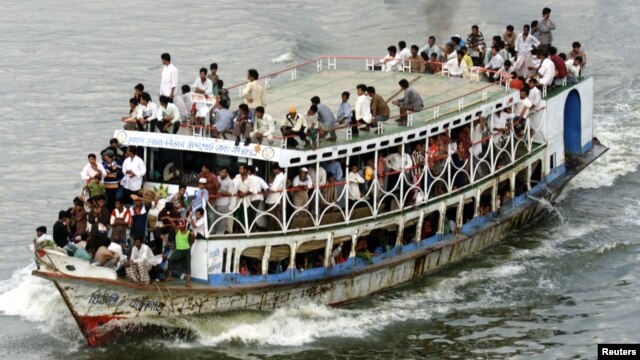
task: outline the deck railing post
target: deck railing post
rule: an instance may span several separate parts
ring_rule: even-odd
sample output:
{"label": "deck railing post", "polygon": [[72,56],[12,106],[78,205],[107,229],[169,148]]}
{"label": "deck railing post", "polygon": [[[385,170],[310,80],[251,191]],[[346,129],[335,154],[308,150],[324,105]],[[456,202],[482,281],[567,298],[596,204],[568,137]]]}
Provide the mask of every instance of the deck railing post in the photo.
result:
{"label": "deck railing post", "polygon": [[264,80],[265,86],[266,88],[270,88],[271,86],[271,78],[272,77],[268,76],[267,77],[266,76]]}
{"label": "deck railing post", "polygon": [[328,57],[327,60],[327,69],[336,71],[337,69],[337,58],[335,57]]}
{"label": "deck railing post", "polygon": [[321,72],[323,69],[323,59],[321,58],[316,61],[316,70],[317,72]]}
{"label": "deck railing post", "polygon": [[373,217],[376,218],[378,214],[378,192],[379,192],[378,188],[379,186],[377,173],[378,175],[378,163],[379,151],[375,149],[374,154],[374,169],[372,185],[373,187]]}
{"label": "deck railing post", "polygon": [[[287,218],[287,194],[286,185],[285,187],[281,194],[281,213],[282,215],[280,220],[281,220],[282,231],[286,234],[288,229],[288,225],[286,220]],[[285,179],[287,179],[287,169],[283,169],[283,171]],[[294,266],[295,268],[295,263]]]}
{"label": "deck railing post", "polygon": [[349,202],[350,186],[348,177],[349,175],[349,158],[351,157],[346,157],[346,171],[342,172],[347,175],[345,175],[345,189],[346,187],[345,196],[346,194],[345,201],[345,207],[346,211],[345,212],[347,216],[346,223],[348,224],[350,221],[351,215],[351,211]]}
{"label": "deck railing post", "polygon": [[400,209],[404,209],[404,198],[405,198],[404,194],[405,172],[406,165],[405,164],[405,145],[404,142],[401,146],[401,170],[399,178],[398,178],[400,182],[399,188],[400,192],[400,196],[399,200],[400,202],[398,208]]}

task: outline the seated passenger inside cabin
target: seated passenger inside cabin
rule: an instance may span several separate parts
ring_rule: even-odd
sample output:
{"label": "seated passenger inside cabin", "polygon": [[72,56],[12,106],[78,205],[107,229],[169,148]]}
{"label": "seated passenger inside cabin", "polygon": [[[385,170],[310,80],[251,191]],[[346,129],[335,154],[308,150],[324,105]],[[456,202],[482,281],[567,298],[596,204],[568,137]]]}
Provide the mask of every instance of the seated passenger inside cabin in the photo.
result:
{"label": "seated passenger inside cabin", "polygon": [[180,125],[180,113],[177,106],[175,104],[171,103],[169,98],[165,96],[160,96],[160,107],[156,121],[151,121],[151,128],[153,132],[157,126],[162,133],[169,133],[170,130],[174,135],[178,132]]}
{"label": "seated passenger inside cabin", "polygon": [[401,79],[398,84],[403,92],[404,90],[404,98],[397,100],[393,100],[391,103],[399,107],[400,113],[400,118],[395,121],[401,125],[407,125],[407,112],[417,112],[422,110],[423,106],[423,101],[419,93],[409,85],[409,82],[405,79]]}
{"label": "seated passenger inside cabin", "polygon": [[349,185],[348,188],[348,196],[349,200],[352,200],[352,207],[356,201],[360,200],[363,196],[360,189],[360,185],[364,184],[365,182],[364,178],[359,174],[359,169],[357,164],[355,164],[350,166],[350,171],[347,177],[347,181]]}
{"label": "seated passenger inside cabin", "polygon": [[233,135],[236,136],[235,146],[239,146],[241,139],[241,134],[245,139],[244,146],[248,146],[251,142],[251,132],[253,131],[254,117],[255,116],[254,112],[250,110],[249,106],[246,104],[240,104],[235,114],[233,121],[234,124],[233,129]]}
{"label": "seated passenger inside cabin", "polygon": [[281,132],[284,137],[287,138],[287,148],[294,148],[298,147],[299,143],[293,138],[296,134],[303,142],[305,147],[310,147],[310,143],[306,136],[304,123],[306,123],[304,116],[298,113],[295,106],[291,106],[288,113],[281,122],[280,127]]}

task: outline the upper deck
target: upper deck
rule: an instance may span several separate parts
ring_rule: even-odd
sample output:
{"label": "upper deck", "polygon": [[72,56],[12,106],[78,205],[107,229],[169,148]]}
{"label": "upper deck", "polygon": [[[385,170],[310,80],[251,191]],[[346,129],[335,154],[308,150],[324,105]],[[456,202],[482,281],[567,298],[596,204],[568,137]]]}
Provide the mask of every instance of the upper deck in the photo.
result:
{"label": "upper deck", "polygon": [[[514,92],[506,92],[505,88],[486,82],[421,73],[372,71],[364,69],[356,70],[353,61],[347,58],[339,71],[335,65],[330,69],[323,68],[321,64],[331,64],[331,58],[322,58],[317,60],[292,67],[276,73],[263,76],[260,80],[267,89],[267,101],[266,112],[279,124],[291,106],[295,106],[299,113],[307,115],[311,97],[316,96],[335,113],[341,102],[341,92],[348,91],[352,94],[349,102],[354,108],[356,96],[356,85],[361,84],[375,87],[377,93],[387,100],[391,111],[389,120],[383,123],[379,129],[360,133],[358,137],[352,137],[349,125],[338,126],[336,142],[321,141],[316,150],[286,149],[285,140],[277,126],[273,145],[257,144],[235,146],[233,136],[228,136],[229,140],[207,137],[207,131],[198,131],[192,126],[183,126],[177,135],[118,131],[114,134],[123,144],[215,153],[277,162],[284,167],[309,163],[321,159],[330,159],[337,155],[350,155],[355,141],[371,150],[385,146],[387,139],[398,138],[398,134],[415,137],[415,127],[455,120],[469,112],[474,113],[484,108],[500,103],[513,102],[517,97]],[[397,82],[405,78],[421,94],[424,104],[424,110],[410,115],[411,123],[407,126],[398,125],[394,120],[399,116],[398,107],[391,104],[391,100],[403,98],[404,94]],[[236,109],[243,100],[240,96],[245,83],[230,86],[231,110]]]}

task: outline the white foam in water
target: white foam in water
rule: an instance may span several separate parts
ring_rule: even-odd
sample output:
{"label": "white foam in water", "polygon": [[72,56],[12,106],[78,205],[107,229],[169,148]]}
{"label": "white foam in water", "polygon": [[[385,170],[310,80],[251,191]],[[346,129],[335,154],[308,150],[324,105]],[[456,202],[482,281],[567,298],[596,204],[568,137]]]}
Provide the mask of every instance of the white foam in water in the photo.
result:
{"label": "white foam in water", "polygon": [[20,317],[28,321],[39,323],[38,329],[55,337],[63,333],[67,334],[70,332],[79,334],[77,327],[56,288],[50,282],[30,275],[35,265],[31,264],[25,268],[15,271],[10,279],[0,282],[0,314]]}
{"label": "white foam in water", "polygon": [[283,54],[282,54],[277,57],[272,59],[272,63],[292,62],[293,60],[293,54],[292,52],[288,52]]}

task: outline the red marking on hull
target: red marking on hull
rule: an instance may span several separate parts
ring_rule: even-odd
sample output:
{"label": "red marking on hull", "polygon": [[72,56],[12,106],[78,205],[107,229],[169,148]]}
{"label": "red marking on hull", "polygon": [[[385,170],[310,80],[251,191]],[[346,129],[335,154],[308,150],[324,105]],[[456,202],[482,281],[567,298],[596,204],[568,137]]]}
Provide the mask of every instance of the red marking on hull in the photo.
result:
{"label": "red marking on hull", "polygon": [[104,315],[98,316],[84,316],[76,315],[77,322],[80,326],[82,332],[85,336],[89,345],[92,346],[98,346],[108,341],[116,335],[117,326],[110,329],[104,327],[104,325],[113,320],[124,319],[127,317],[119,316]]}

